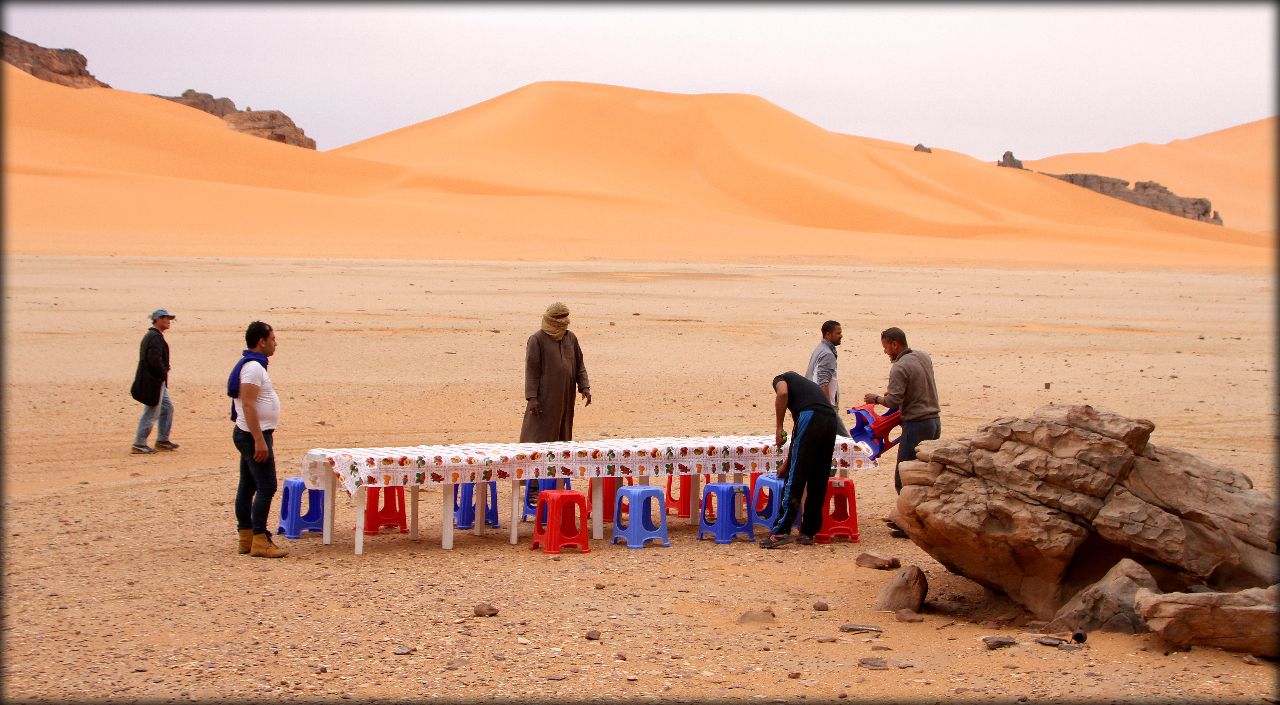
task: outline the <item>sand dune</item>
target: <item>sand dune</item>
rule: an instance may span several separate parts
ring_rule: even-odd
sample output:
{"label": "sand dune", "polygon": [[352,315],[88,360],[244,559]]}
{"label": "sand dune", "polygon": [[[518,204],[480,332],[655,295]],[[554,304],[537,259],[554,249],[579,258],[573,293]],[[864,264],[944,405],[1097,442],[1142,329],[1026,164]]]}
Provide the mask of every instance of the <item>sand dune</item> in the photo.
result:
{"label": "sand dune", "polygon": [[423,258],[487,258],[757,261],[774,260],[959,265],[1256,269],[1269,263],[1274,237],[1201,224],[1119,202],[1035,173],[1004,169],[952,152],[917,153],[905,145],[826,131],[757,97],[741,95],[679,95],[592,84],[536,83],[469,108],[322,154],[237,134],[209,115],[153,97],[109,89],[74,90],[40,81],[5,65],[6,249],[17,254],[147,254]]}
{"label": "sand dune", "polygon": [[1182,196],[1208,198],[1220,213],[1226,226],[1246,231],[1275,233],[1275,167],[1277,116],[1268,118],[1187,139],[1175,140],[1166,144],[1138,144],[1099,153],[1079,153],[1058,155],[1025,163],[1026,168],[1052,173],[1085,172],[1122,178],[1130,181],[1155,180]]}

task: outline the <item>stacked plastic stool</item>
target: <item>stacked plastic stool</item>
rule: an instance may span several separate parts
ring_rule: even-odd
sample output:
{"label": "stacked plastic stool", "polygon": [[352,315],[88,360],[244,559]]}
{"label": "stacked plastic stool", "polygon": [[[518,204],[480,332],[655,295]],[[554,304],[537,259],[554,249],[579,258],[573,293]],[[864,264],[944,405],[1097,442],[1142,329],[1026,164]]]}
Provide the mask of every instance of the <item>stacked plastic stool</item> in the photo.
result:
{"label": "stacked plastic stool", "polygon": [[[638,549],[644,547],[645,542],[652,540],[661,540],[664,547],[670,546],[667,530],[665,497],[663,490],[655,486],[628,486],[618,488],[613,507],[614,524],[610,543],[616,544],[621,538],[629,549]],[[659,520],[656,524],[652,519],[653,502],[657,502]],[[623,499],[627,502],[627,524],[623,526]]]}
{"label": "stacked plastic stool", "polygon": [[[547,490],[556,490],[559,480],[555,478],[547,478],[545,479],[530,480],[523,483],[525,487],[521,521],[532,519],[536,513],[536,497],[531,498],[530,488],[532,487],[532,483],[536,482],[539,492]],[[571,489],[571,482],[568,478],[564,478],[565,489]]]}
{"label": "stacked plastic stool", "polygon": [[[284,482],[280,509],[279,513],[280,521],[276,534],[283,533],[288,539],[299,539],[302,531],[323,532],[324,491],[317,489],[306,490],[303,478],[288,478]],[[305,515],[300,511],[304,490],[306,494],[308,507]]]}
{"label": "stacked plastic stool", "polygon": [[764,473],[755,481],[752,497],[752,519],[753,525],[758,525],[770,531],[781,513],[781,501],[784,482],[773,473]]}
{"label": "stacked plastic stool", "polygon": [[538,493],[531,550],[542,546],[544,554],[559,554],[564,547],[575,546],[583,553],[589,553],[589,527],[587,519],[586,496],[580,491],[550,489]]}
{"label": "stacked plastic stool", "polygon": [[[364,530],[364,535],[378,535],[383,527],[398,528],[400,533],[408,533],[407,519],[405,510],[404,495],[404,489],[401,485],[391,487],[366,487],[365,523]],[[378,507],[380,493],[383,499],[382,506]]]}
{"label": "stacked plastic stool", "polygon": [[[729,544],[737,535],[744,535],[750,540],[754,540],[752,513],[748,486],[743,483],[710,483],[705,488],[702,501],[697,537],[700,541],[705,533],[712,533],[717,544]],[[741,501],[743,512],[746,518],[742,523],[737,520],[739,500]],[[711,499],[714,499],[714,517],[711,516],[713,507]]]}
{"label": "stacked plastic stool", "polygon": [[[613,522],[615,518],[616,493],[621,485],[633,485],[632,477],[601,477],[602,494],[603,522]],[[588,482],[587,493],[588,513],[592,507],[592,496],[593,488]]]}
{"label": "stacked plastic stool", "polygon": [[[464,530],[473,528],[475,517],[475,505],[474,490],[477,483],[460,483],[454,485],[454,510],[456,527]],[[488,493],[485,499],[484,517],[487,525],[497,528],[499,524],[498,514],[497,485],[496,481],[487,482],[488,488]]]}
{"label": "stacked plastic stool", "polygon": [[845,536],[851,543],[858,542],[860,538],[857,519],[856,494],[853,480],[848,478],[829,478],[821,530],[813,537],[815,542],[825,544],[830,543],[834,537]]}

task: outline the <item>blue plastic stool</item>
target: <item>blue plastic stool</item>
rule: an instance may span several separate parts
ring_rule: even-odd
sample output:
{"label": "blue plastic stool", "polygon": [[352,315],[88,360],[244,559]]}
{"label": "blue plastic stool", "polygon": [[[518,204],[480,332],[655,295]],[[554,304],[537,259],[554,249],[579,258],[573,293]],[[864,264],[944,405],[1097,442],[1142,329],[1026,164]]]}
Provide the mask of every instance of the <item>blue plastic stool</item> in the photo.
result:
{"label": "blue plastic stool", "polygon": [[[670,546],[667,530],[665,496],[664,490],[656,486],[625,486],[617,488],[614,505],[614,522],[611,543],[616,544],[621,538],[629,549],[642,549],[646,541],[660,539],[664,547]],[[655,524],[652,518],[652,506],[654,501],[658,502],[659,522]],[[623,525],[622,504],[624,497],[628,504],[627,525]]]}
{"label": "blue plastic stool", "polygon": [[[303,531],[323,532],[324,500],[324,491],[319,489],[306,489],[304,480],[300,478],[289,478],[284,481],[279,514],[280,521],[276,534],[283,533],[288,539],[299,539]],[[300,515],[303,490],[307,492],[308,509],[305,515]]]}
{"label": "blue plastic stool", "polygon": [[[547,479],[529,480],[525,482],[525,489],[521,522],[525,521],[535,517],[536,513],[536,496],[530,497],[530,487],[532,482],[537,482],[539,491],[560,489],[556,486],[560,478],[545,478]],[[564,478],[565,485],[564,489],[568,490],[572,489],[570,478]]]}
{"label": "blue plastic stool", "polygon": [[[784,482],[773,473],[766,473],[757,478],[751,503],[751,519],[753,527],[758,525],[767,530],[771,530],[781,513],[781,500]],[[765,505],[763,509],[759,509],[762,496],[765,500]],[[768,490],[767,496],[763,491]]]}
{"label": "blue plastic stool", "polygon": [[[702,539],[704,533],[712,533],[717,544],[727,544],[732,542],[735,536],[743,535],[754,542],[753,522],[751,520],[750,495],[749,487],[743,483],[710,483],[705,487],[699,519],[698,541]],[[745,504],[743,508],[747,518],[742,524],[737,521],[737,504],[739,500]],[[714,495],[716,499],[714,524],[708,522],[708,510],[712,508],[709,499]]]}
{"label": "blue plastic stool", "polygon": [[[455,524],[458,529],[472,529],[475,518],[475,511],[474,490],[476,483],[460,483],[454,485],[454,504]],[[497,528],[499,524],[497,501],[497,485],[496,481],[487,482],[489,492],[485,502],[485,524]]]}

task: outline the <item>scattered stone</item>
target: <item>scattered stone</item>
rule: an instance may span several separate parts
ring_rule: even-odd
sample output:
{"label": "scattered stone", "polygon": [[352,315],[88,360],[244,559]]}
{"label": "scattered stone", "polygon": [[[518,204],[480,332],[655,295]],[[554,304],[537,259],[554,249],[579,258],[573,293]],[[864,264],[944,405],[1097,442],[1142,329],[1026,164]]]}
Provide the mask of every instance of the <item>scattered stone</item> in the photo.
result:
{"label": "scattered stone", "polygon": [[895,612],[900,609],[908,609],[918,612],[925,599],[928,589],[927,579],[922,570],[915,566],[906,566],[898,572],[890,582],[882,589],[874,606],[875,610],[886,610]]}
{"label": "scattered stone", "polygon": [[800,672],[789,672],[786,676],[790,679],[798,679],[802,676]]}
{"label": "scattered stone", "polygon": [[1047,646],[1056,647],[1066,643],[1063,639],[1051,636],[1042,636],[1035,639],[1036,643]]}
{"label": "scattered stone", "polygon": [[872,552],[862,552],[855,560],[856,565],[881,570],[893,570],[899,568],[901,564],[898,558]]}
{"label": "scattered stone", "polygon": [[498,615],[499,611],[493,606],[487,603],[479,603],[473,609],[473,614],[477,617],[492,617]]}
{"label": "scattered stone", "polygon": [[325,664],[321,664],[316,667],[316,673],[327,673],[330,669],[329,665]]}
{"label": "scattered stone", "polygon": [[566,679],[567,675],[557,674],[555,675],[550,675],[546,677],[547,680],[560,681]]}
{"label": "scattered stone", "polygon": [[1015,637],[1003,636],[986,636],[981,638],[988,649],[992,650],[1011,646],[1017,643]]}
{"label": "scattered stone", "polygon": [[817,643],[833,643],[837,641],[837,638],[833,636],[821,636],[816,638]]}
{"label": "scattered stone", "polygon": [[587,631],[584,637],[589,640],[600,640],[601,635],[600,631],[592,629]]}
{"label": "scattered stone", "polygon": [[888,646],[880,645],[873,645],[870,650],[877,651],[888,651],[893,649]]}
{"label": "scattered stone", "polygon": [[638,680],[638,677],[634,675],[629,675],[625,677],[627,681],[631,681],[633,682]]}
{"label": "scattered stone", "polygon": [[627,661],[627,654],[619,652],[614,654],[615,660],[623,661]]}
{"label": "scattered stone", "polygon": [[517,637],[517,643],[521,645],[527,645],[531,643],[529,640],[523,637]]}
{"label": "scattered stone", "polygon": [[842,632],[851,633],[861,633],[865,632],[882,633],[883,629],[879,627],[871,625],[847,624],[839,626],[839,630]]}
{"label": "scattered stone", "polygon": [[815,601],[812,606],[815,611],[829,611],[829,606],[826,602],[822,601]]}
{"label": "scattered stone", "polygon": [[600,590],[605,588],[605,584],[601,583],[595,583],[594,585],[594,589]]}
{"label": "scattered stone", "polygon": [[394,649],[393,653],[396,655],[406,655],[412,653],[413,649],[409,647],[401,646]]}
{"label": "scattered stone", "polygon": [[1245,663],[1249,665],[1260,665],[1261,661],[1257,658],[1251,654],[1246,654],[1242,660]]}
{"label": "scattered stone", "polygon": [[858,660],[858,666],[872,670],[888,670],[889,667],[885,659],[877,657],[865,657]]}
{"label": "scattered stone", "polygon": [[767,606],[758,610],[749,610],[740,615],[736,620],[738,624],[755,623],[766,623],[774,621],[776,616],[771,606]]}
{"label": "scattered stone", "polygon": [[895,612],[895,619],[900,622],[916,623],[923,622],[924,618],[911,609],[903,608],[905,609],[900,609]]}

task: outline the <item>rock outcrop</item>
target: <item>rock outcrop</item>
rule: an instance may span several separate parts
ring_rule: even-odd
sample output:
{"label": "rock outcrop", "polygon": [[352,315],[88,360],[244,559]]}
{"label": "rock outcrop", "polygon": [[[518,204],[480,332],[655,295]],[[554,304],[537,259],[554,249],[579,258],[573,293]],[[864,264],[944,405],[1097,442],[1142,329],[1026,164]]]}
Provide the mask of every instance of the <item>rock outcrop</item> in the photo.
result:
{"label": "rock outcrop", "polygon": [[188,89],[179,96],[156,96],[186,105],[222,118],[231,129],[247,134],[308,149],[316,149],[315,140],[309,137],[283,112],[276,110],[255,111],[251,109],[238,110],[230,98],[215,98],[210,94]]}
{"label": "rock outcrop", "polygon": [[1280,657],[1280,585],[1273,585],[1267,589],[1253,588],[1233,593],[1210,592],[1158,594],[1145,588],[1137,591],[1135,602],[1138,611],[1151,629],[1165,641],[1176,646],[1200,645],[1250,653],[1273,658]]}
{"label": "rock outcrop", "polygon": [[931,153],[932,149],[926,146],[919,142],[913,149],[918,152]]}
{"label": "rock outcrop", "polygon": [[49,49],[26,41],[4,32],[0,32],[3,39],[3,59],[23,71],[43,80],[74,88],[109,87],[87,71],[87,58],[73,49]]}
{"label": "rock outcrop", "polygon": [[1023,164],[1020,160],[1016,159],[1011,151],[1006,151],[999,162],[997,162],[997,166],[1004,167],[1022,169],[1024,168]]}
{"label": "rock outcrop", "polygon": [[1173,593],[1202,582],[1215,590],[1228,592],[1280,582],[1277,547],[1280,530],[1273,499],[1254,489],[1245,475],[1175,449],[1158,448],[1147,441],[1155,425],[1088,406],[1048,405],[1024,419],[1005,417],[979,427],[975,434],[954,440],[923,441],[917,449],[917,460],[901,463],[903,487],[891,517],[909,538],[950,570],[1007,595],[1041,619],[1050,620],[1066,602],[1126,557],[1149,571],[1161,590]]}
{"label": "rock outcrop", "polygon": [[1193,220],[1221,225],[1223,221],[1218,212],[1213,210],[1210,200],[1203,198],[1180,197],[1156,181],[1138,181],[1130,188],[1129,182],[1123,179],[1084,173],[1055,174],[1046,175],[1131,203]]}

